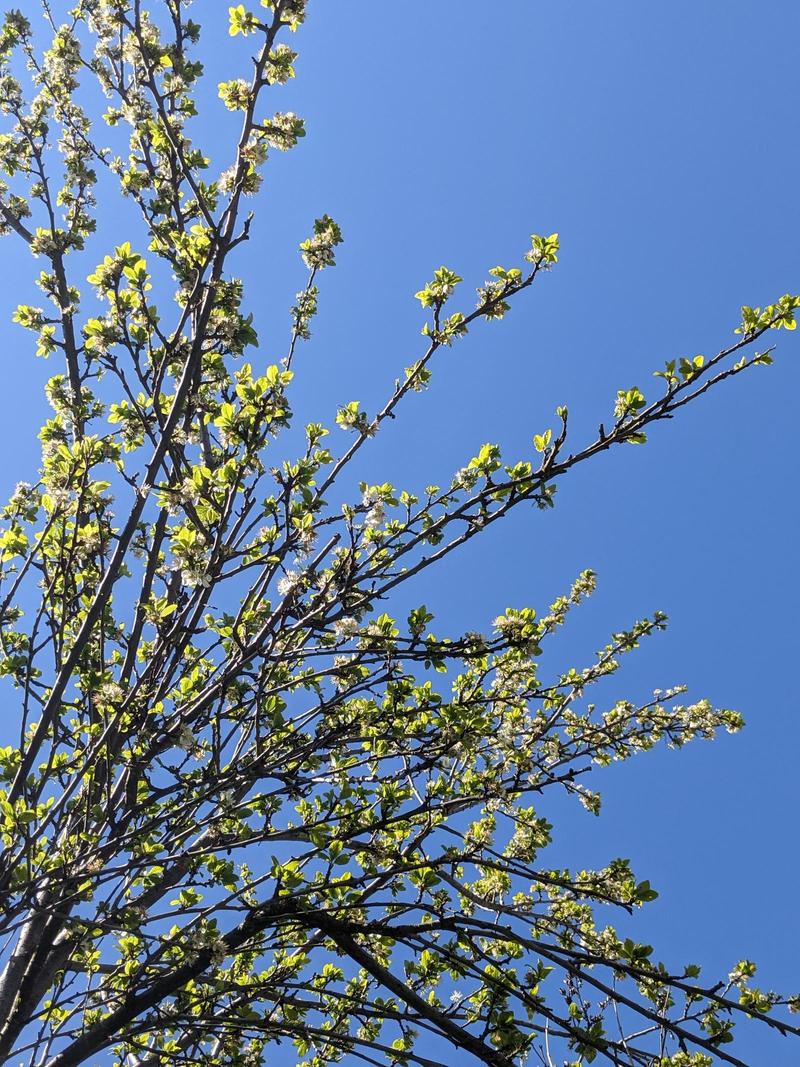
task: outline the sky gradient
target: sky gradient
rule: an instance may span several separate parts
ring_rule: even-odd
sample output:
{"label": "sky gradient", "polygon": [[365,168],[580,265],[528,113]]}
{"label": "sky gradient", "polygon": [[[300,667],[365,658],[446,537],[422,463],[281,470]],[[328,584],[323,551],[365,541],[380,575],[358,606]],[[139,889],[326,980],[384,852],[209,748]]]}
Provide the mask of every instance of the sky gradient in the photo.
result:
{"label": "sky gradient", "polygon": [[[798,287],[798,4],[792,0],[669,3],[512,0],[499,6],[465,0],[389,3],[372,0],[317,0],[298,39],[298,77],[274,106],[306,117],[309,137],[268,167],[251,239],[239,259],[267,363],[281,353],[289,306],[304,277],[296,250],[316,216],[329,212],[345,231],[336,270],[324,274],[314,339],[300,354],[295,404],[299,417],[332,423],[336,406],[356,398],[373,410],[420,351],[422,315],[413,295],[443,263],[477,286],[491,265],[517,265],[533,232],[561,234],[559,268],[517,299],[506,321],[479,326],[439,362],[432,384],[372,446],[359,474],[412,489],[446,481],[486,440],[501,443],[509,459],[529,456],[531,436],[554,424],[554,407],[569,404],[575,450],[610,416],[618,387],[656,388],[651,375],[667,358],[714,352],[731,342],[741,303],[765,304]],[[421,580],[407,596],[437,613],[437,631],[485,630],[506,605],[545,608],[587,566],[600,573],[597,596],[573,616],[556,654],[579,665],[616,630],[659,608],[669,613],[670,628],[631,656],[609,692],[637,699],[676,683],[746,715],[745,732],[675,754],[660,750],[595,775],[605,806],[598,820],[572,802],[541,809],[559,828],[551,864],[589,867],[625,855],[662,895],[637,916],[635,931],[671,964],[702,963],[706,977],[721,977],[743,956],[757,961],[762,986],[798,992],[797,880],[798,636],[797,499],[800,336],[776,331],[776,366],[746,374],[653,432],[646,448],[621,448],[564,479],[553,513],[519,512]],[[42,382],[56,369],[34,360],[27,336],[9,323],[14,305],[33,296],[18,280],[38,272],[20,245],[7,239],[0,251],[0,330],[7,409],[1,427],[3,491],[36,472]],[[215,83],[241,73],[248,43],[226,39],[227,4],[198,0],[191,17],[208,26],[201,51],[208,67],[208,116],[197,136],[214,152],[227,127]],[[797,1049],[743,1024],[740,1054],[749,1064],[796,1065]],[[107,205],[101,208],[100,253],[125,239]]]}

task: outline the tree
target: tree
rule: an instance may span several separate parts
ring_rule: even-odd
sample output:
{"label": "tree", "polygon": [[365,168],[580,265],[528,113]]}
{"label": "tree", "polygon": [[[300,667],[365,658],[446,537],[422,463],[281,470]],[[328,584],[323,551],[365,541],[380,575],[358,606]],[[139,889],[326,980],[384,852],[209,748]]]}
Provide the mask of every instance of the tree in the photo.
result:
{"label": "tree", "polygon": [[[390,595],[518,507],[551,508],[560,478],[612,448],[645,442],[647,431],[724,381],[771,362],[767,331],[795,327],[796,295],[744,311],[734,340],[713,357],[671,360],[659,371],[656,395],[624,387],[593,441],[571,447],[566,406],[534,436],[531,455],[509,460],[487,443],[441,488],[352,483],[353,460],[428,382],[440,352],[509,311],[511,301],[558,263],[558,235],[533,236],[522,266],[492,268],[471,310],[457,297],[461,277],[443,266],[417,294],[425,315],[421,350],[376,413],[350,402],[335,413],[336,430],[310,423],[296,458],[274,465],[275,439],[290,437],[293,366],[317,312],[319,275],[334,265],[340,226],[324,215],[299,249],[309,273],[291,312],[285,358],[266,366],[234,263],[252,225],[245,200],[258,192],[269,151],[290,149],[305,132],[298,115],[271,111],[268,100],[292,75],[296,54],[286,41],[305,19],[305,0],[275,0],[230,7],[230,34],[244,40],[242,76],[219,85],[219,96],[240,121],[230,167],[216,178],[189,137],[202,67],[194,56],[201,30],[174,0],[143,10],[138,0],[80,0],[62,26],[44,0],[52,38],[43,53],[24,14],[7,14],[2,31],[1,220],[46,266],[38,279],[47,307],[19,306],[14,319],[36,335],[38,353],[61,363],[46,389],[54,414],[41,430],[42,465],[37,484],[19,483],[4,512],[0,582],[0,669],[18,710],[18,740],[2,750],[0,1051],[3,1061],[63,1067],[81,1063],[250,1065],[273,1061],[277,1042],[310,1067],[338,1061],[433,1066],[459,1055],[500,1067],[531,1061],[695,1066],[742,1062],[728,1048],[738,1019],[799,1036],[787,1013],[798,1001],[756,988],[748,960],[719,982],[701,981],[699,966],[670,970],[642,945],[601,922],[604,907],[632,913],[656,894],[622,859],[599,871],[550,870],[539,860],[553,829],[536,811],[545,790],[566,790],[595,812],[600,798],[585,783],[587,772],[663,742],[675,746],[742,725],[738,714],[668,692],[642,705],[624,700],[604,709],[589,702],[595,686],[666,620],[658,614],[617,632],[588,666],[553,673],[539,664],[544,647],[595,583],[590,571],[540,616],[531,608],[506,608],[487,633],[437,634],[425,604],[395,619]],[[79,290],[74,263],[95,228],[95,187],[114,178],[140,212],[144,231],[113,248]],[[111,100],[104,117],[121,151],[99,149],[94,112],[80,101],[93,83]]]}

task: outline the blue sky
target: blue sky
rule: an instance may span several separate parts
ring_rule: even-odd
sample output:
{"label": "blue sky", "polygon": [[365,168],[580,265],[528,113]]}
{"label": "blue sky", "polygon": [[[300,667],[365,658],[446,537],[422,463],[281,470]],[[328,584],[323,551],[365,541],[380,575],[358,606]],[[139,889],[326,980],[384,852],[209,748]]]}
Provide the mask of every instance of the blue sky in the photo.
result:
{"label": "blue sky", "polygon": [[[484,440],[500,441],[511,454],[528,455],[531,434],[552,423],[553,407],[568,402],[577,440],[583,440],[609,412],[616,388],[636,383],[646,389],[664,358],[714,352],[730,340],[741,303],[761,304],[798,287],[796,200],[800,167],[796,131],[798,6],[744,3],[508,2],[499,13],[472,0],[399,4],[316,3],[304,35],[291,105],[307,117],[309,136],[268,178],[262,220],[247,254],[279,323],[294,241],[314,215],[328,210],[345,229],[338,269],[323,279],[321,313],[313,344],[301,354],[310,408],[320,412],[355,397],[372,406],[419,350],[419,312],[411,295],[443,262],[477,285],[490,265],[516,263],[531,232],[561,232],[563,252],[557,271],[520,299],[506,321],[479,329],[440,364],[429,393],[414,399],[370,457],[368,476],[414,486],[446,479]],[[650,444],[603,457],[562,483],[555,512],[519,514],[441,569],[418,593],[452,629],[481,628],[506,604],[544,606],[586,565],[599,571],[598,595],[572,619],[564,653],[581,659],[603,644],[608,632],[660,607],[670,615],[671,628],[635,653],[615,683],[619,695],[643,696],[675,682],[745,714],[747,731],[677,753],[655,752],[596,776],[606,802],[599,821],[569,802],[551,811],[563,821],[553,862],[590,866],[624,854],[661,891],[660,899],[639,915],[637,931],[673,961],[701,961],[716,978],[742,956],[757,960],[764,985],[797,986],[796,847],[798,704],[791,666],[796,656],[798,436],[793,398],[800,384],[800,345],[783,333],[775,367],[738,381],[652,434]],[[748,1063],[795,1064],[798,1053],[759,1030],[741,1042]]]}
{"label": "blue sky", "polygon": [[[557,270],[520,298],[506,321],[481,327],[443,359],[431,385],[372,448],[362,475],[412,488],[445,480],[487,440],[522,458],[559,403],[568,403],[577,445],[609,416],[618,387],[652,387],[650,374],[668,358],[716,351],[730,341],[741,303],[762,304],[800,287],[797,251],[799,5],[791,0],[751,3],[508,0],[502,6],[460,0],[315,2],[299,38],[298,79],[274,106],[305,115],[309,137],[268,169],[251,241],[239,257],[267,357],[280,356],[288,308],[304,277],[295,249],[316,216],[328,211],[345,230],[338,268],[322,277],[321,311],[312,343],[300,352],[296,407],[305,416],[331,422],[336,405],[357,398],[372,409],[420,350],[421,315],[412,295],[443,262],[477,285],[490,265],[516,265],[532,232],[560,231],[563,253]],[[595,776],[606,802],[599,821],[571,803],[545,810],[562,825],[552,862],[585,867],[625,855],[662,895],[638,917],[637,936],[656,945],[668,962],[698,961],[720,976],[742,956],[757,960],[762,984],[795,992],[800,939],[796,915],[798,703],[794,673],[798,640],[797,501],[800,340],[782,332],[775,367],[744,376],[654,432],[647,447],[621,449],[576,472],[560,486],[555,512],[516,514],[412,591],[437,613],[440,630],[483,629],[505,605],[545,607],[586,566],[599,571],[599,593],[572,621],[561,651],[580,661],[605,642],[608,633],[659,608],[670,614],[670,630],[641,647],[615,682],[618,696],[640,697],[678,682],[747,717],[745,733],[677,753],[655,752]],[[53,369],[35,362],[26,337],[9,323],[22,274],[33,273],[22,248],[7,240],[0,251],[0,335],[7,406],[1,430],[4,488],[34,473],[43,380]],[[199,0],[192,17],[209,25],[204,46],[212,102],[217,80],[241,73],[248,43],[224,38],[227,4]],[[796,1064],[797,1051],[758,1030],[742,1040],[740,1055],[749,1063]],[[216,102],[203,131],[213,154],[224,130],[223,106]],[[102,252],[126,237],[104,206]]]}

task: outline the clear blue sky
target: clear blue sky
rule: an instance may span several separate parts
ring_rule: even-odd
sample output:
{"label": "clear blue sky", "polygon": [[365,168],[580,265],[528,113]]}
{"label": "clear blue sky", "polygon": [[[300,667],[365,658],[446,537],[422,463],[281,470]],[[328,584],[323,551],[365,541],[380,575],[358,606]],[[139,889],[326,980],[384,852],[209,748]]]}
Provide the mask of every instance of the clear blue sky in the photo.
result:
{"label": "clear blue sky", "polygon": [[[412,295],[443,262],[477,285],[490,265],[516,265],[532,232],[561,232],[563,255],[557,271],[520,298],[506,322],[481,327],[442,361],[432,386],[372,449],[364,476],[413,488],[445,480],[486,440],[522,458],[558,403],[569,403],[577,443],[609,415],[617,387],[651,383],[650,373],[669,357],[713,352],[730,340],[741,303],[762,304],[798,287],[798,5],[795,0],[645,3],[640,0],[513,0],[497,5],[461,0],[391,3],[368,0],[317,1],[299,38],[298,78],[274,106],[306,116],[309,136],[268,170],[252,236],[240,259],[267,356],[280,355],[288,307],[303,278],[295,251],[314,217],[328,211],[345,230],[338,268],[323,277],[320,319],[298,367],[298,407],[303,415],[331,421],[335,405],[357,398],[372,408],[420,350],[420,313]],[[618,450],[563,481],[555,512],[517,514],[413,592],[439,615],[439,630],[483,629],[506,604],[544,607],[587,565],[599,571],[600,591],[571,623],[563,654],[588,657],[612,631],[660,607],[671,616],[670,630],[638,651],[615,683],[617,696],[646,697],[654,687],[686,681],[695,695],[744,712],[747,731],[677,753],[655,752],[595,776],[606,803],[599,821],[572,804],[547,809],[562,825],[552,863],[588,867],[622,854],[661,891],[661,898],[638,916],[637,936],[655,944],[670,964],[695,960],[721,976],[743,955],[758,961],[762,983],[793,993],[799,986],[797,896],[798,623],[797,397],[800,393],[800,338],[782,332],[776,367],[747,375],[652,434],[648,447]],[[53,369],[35,363],[24,334],[7,324],[18,297],[17,278],[32,267],[8,239],[0,251],[3,372],[6,388],[4,486],[34,473],[42,380]],[[233,75],[249,44],[224,38],[228,4],[201,0],[191,14],[209,26],[203,50],[212,83]],[[740,1047],[748,1064],[797,1064],[798,1052],[758,1031]],[[212,116],[205,133],[212,148],[221,128]],[[111,226],[101,249],[127,236]]]}

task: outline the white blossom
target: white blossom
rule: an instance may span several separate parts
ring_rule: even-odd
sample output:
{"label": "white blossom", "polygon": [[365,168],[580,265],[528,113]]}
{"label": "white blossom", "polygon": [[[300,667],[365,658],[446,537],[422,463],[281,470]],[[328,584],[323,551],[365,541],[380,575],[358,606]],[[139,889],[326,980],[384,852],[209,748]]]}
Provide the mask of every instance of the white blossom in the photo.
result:
{"label": "white blossom", "polygon": [[277,584],[277,588],[278,594],[282,597],[286,597],[293,593],[297,588],[300,582],[300,576],[295,570],[288,570],[283,577],[280,578]]}
{"label": "white blossom", "polygon": [[198,565],[181,568],[181,579],[184,585],[190,588],[210,588],[211,584],[211,579],[202,562]]}
{"label": "white blossom", "polygon": [[520,629],[525,625],[525,621],[521,617],[502,615],[494,619],[494,625],[497,630],[504,634],[512,633]]}
{"label": "white blossom", "polygon": [[475,485],[478,478],[478,472],[474,468],[464,467],[456,471],[451,484],[455,488],[464,488],[468,489]]}
{"label": "white blossom", "polygon": [[180,729],[177,739],[175,741],[176,746],[186,752],[190,753],[197,749],[198,746],[196,737],[188,725],[183,724]]}
{"label": "white blossom", "polygon": [[348,615],[336,621],[333,625],[333,629],[336,636],[343,639],[355,636],[359,631],[359,624],[357,619]]}
{"label": "white blossom", "polygon": [[119,684],[112,682],[107,682],[100,685],[94,694],[94,702],[100,705],[117,704],[123,699],[123,691]]}

